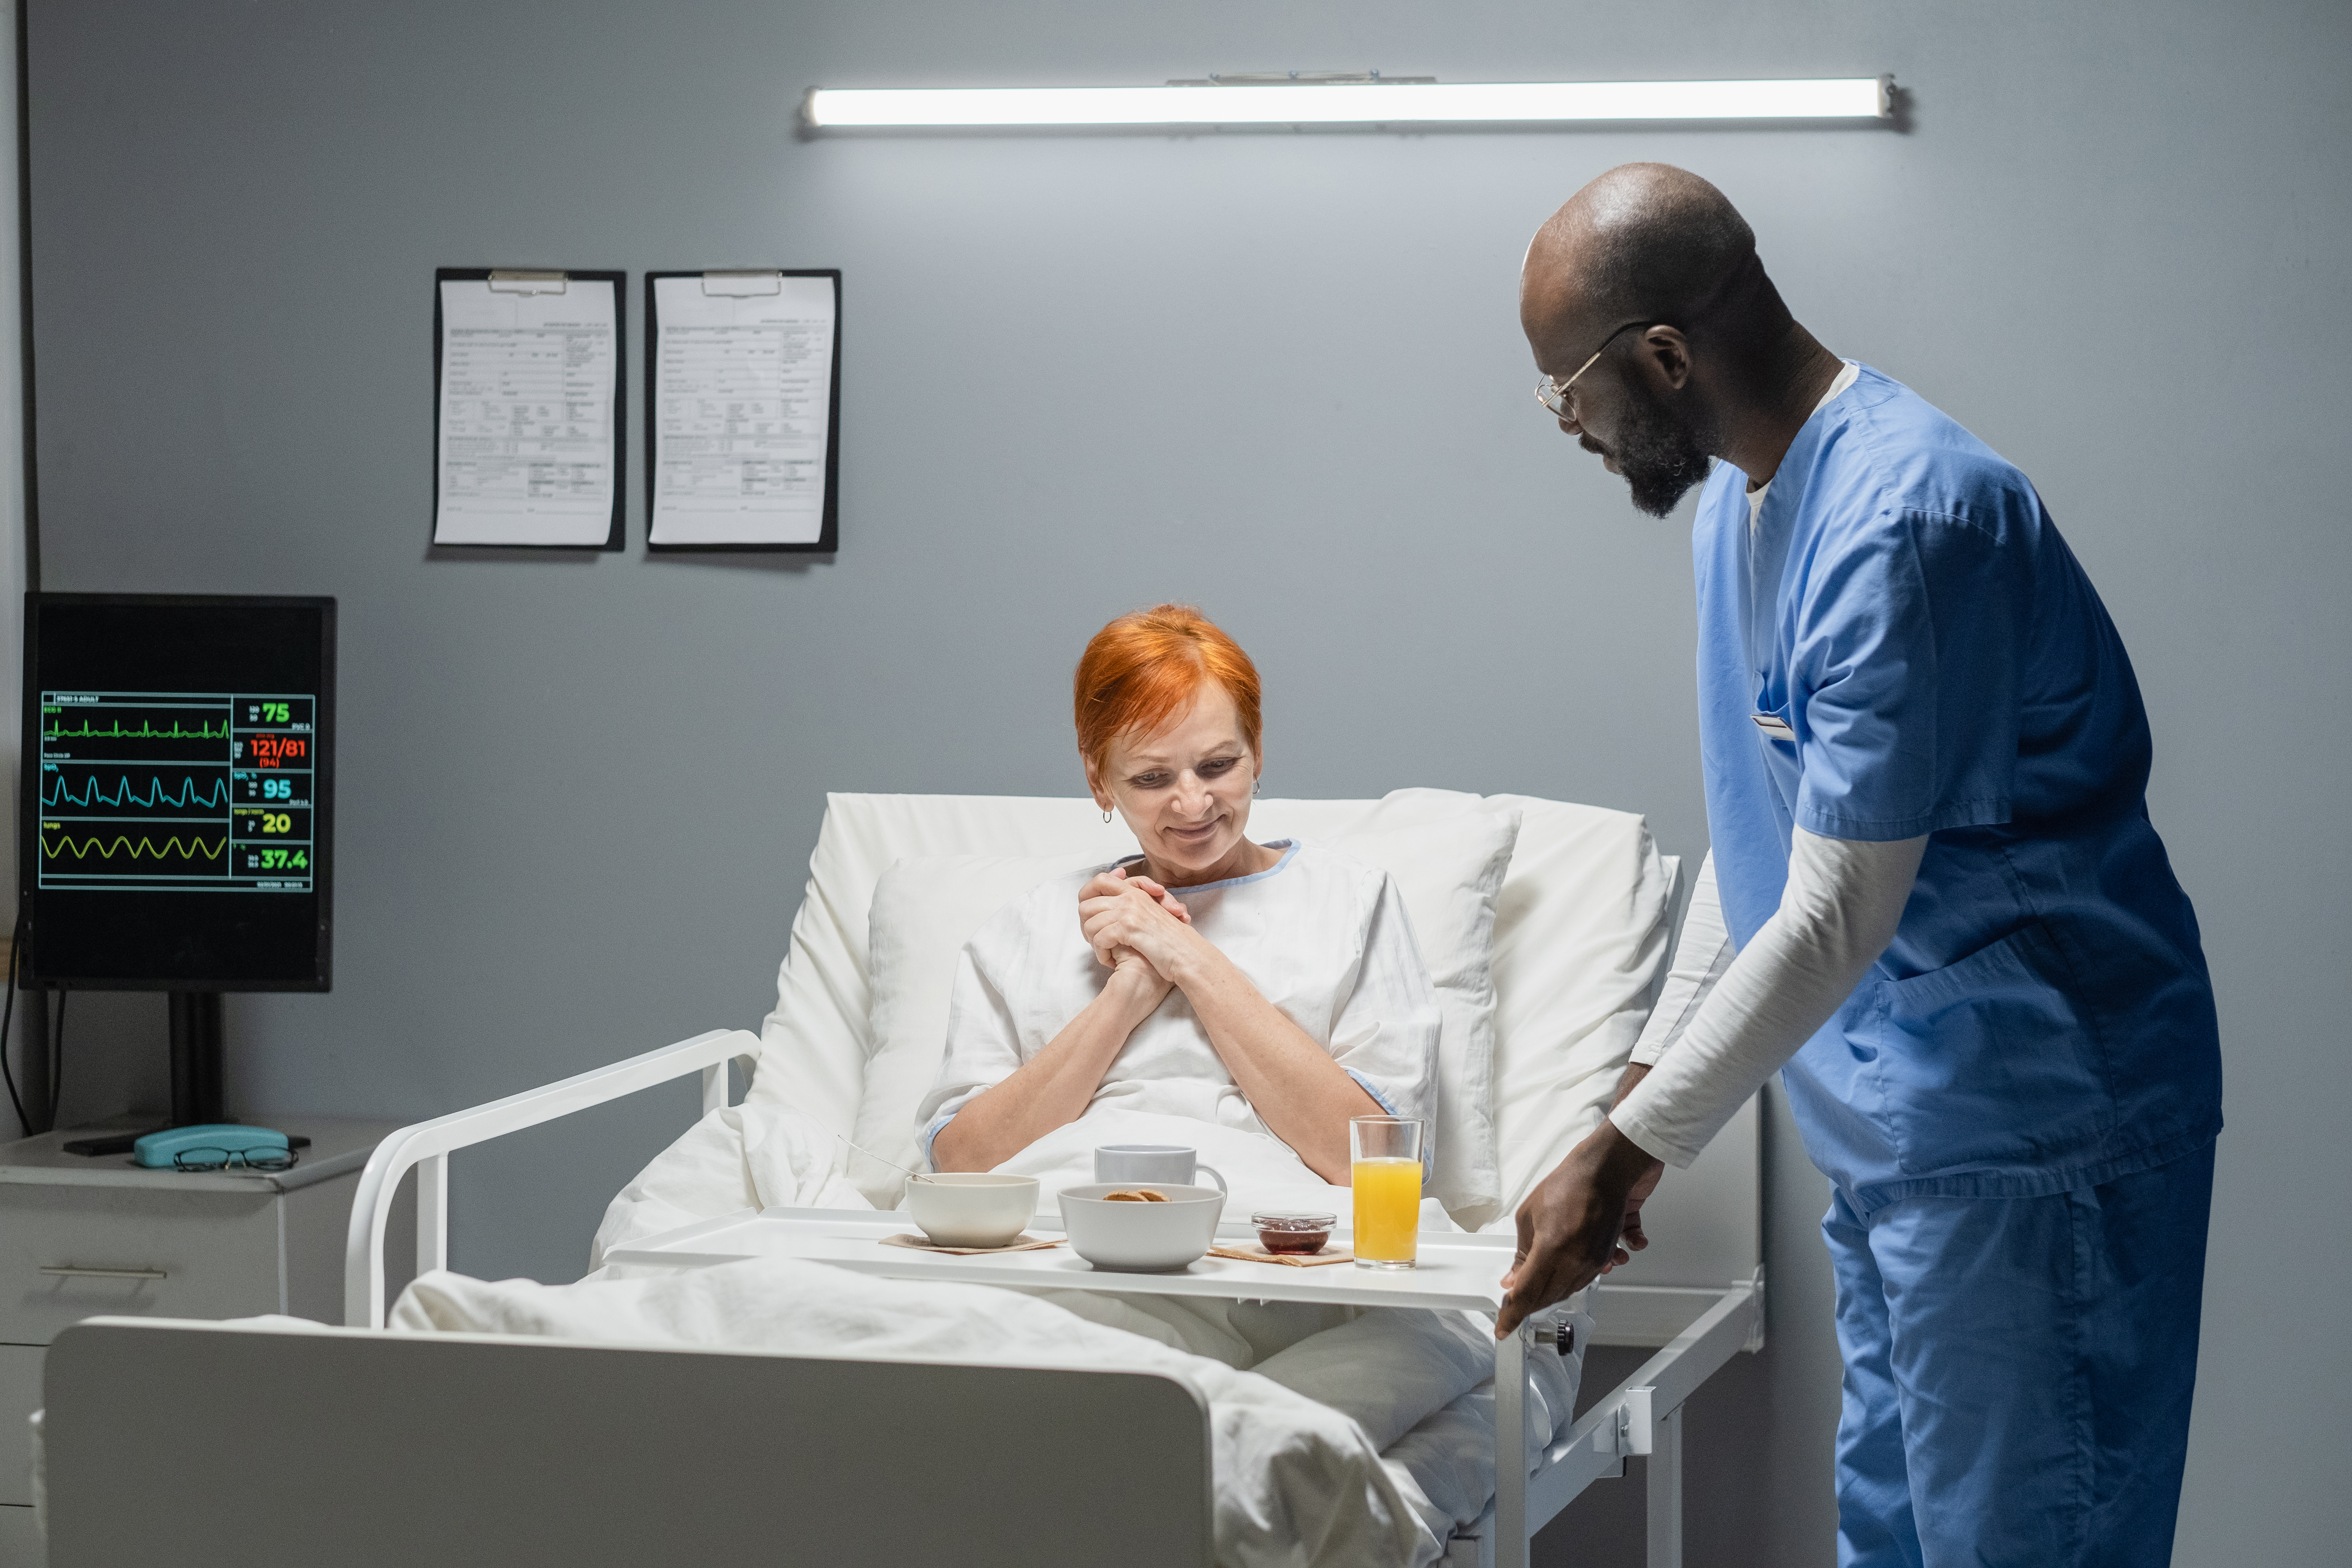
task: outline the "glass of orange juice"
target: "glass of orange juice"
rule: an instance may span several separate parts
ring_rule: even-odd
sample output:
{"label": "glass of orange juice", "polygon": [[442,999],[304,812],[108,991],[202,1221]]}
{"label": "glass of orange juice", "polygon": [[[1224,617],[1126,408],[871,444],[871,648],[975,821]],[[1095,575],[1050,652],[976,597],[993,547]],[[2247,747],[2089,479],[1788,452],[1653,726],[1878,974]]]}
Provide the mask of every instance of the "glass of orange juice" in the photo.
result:
{"label": "glass of orange juice", "polygon": [[1350,1119],[1350,1132],[1354,1223],[1353,1255],[1358,1268],[1408,1269],[1416,1267],[1418,1218],[1423,1184],[1422,1144],[1423,1123],[1417,1119],[1370,1116]]}

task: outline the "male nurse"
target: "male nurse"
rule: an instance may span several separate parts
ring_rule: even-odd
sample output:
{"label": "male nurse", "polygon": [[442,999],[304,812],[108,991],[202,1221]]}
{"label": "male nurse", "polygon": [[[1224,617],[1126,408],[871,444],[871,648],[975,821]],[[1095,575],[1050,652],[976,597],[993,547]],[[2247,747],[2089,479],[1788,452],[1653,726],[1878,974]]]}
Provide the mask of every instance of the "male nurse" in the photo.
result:
{"label": "male nurse", "polygon": [[2163,1564],[2169,1557],[2190,1409],[2221,1084],[2216,1018],[2196,921],[2144,805],[2152,742],[2119,635],[2027,477],[1902,384],[1830,352],[1793,319],[1757,258],[1752,230],[1717,188],[1679,168],[1634,163],[1596,178],[1542,226],[1524,262],[1521,311],[1547,409],[1657,518],[1704,480],[1694,530],[1701,744],[1711,842],[1666,987],[1604,1121],[1525,1202],[1501,1331],[1589,1283],[1643,1244],[1639,1208],[1666,1163],[1682,1168],[1776,1069],[1810,1155],[1833,1185],[1823,1229],[1837,1277],[1836,1326],[1845,1367],[1836,1458],[1841,1564],[1989,1568]]}

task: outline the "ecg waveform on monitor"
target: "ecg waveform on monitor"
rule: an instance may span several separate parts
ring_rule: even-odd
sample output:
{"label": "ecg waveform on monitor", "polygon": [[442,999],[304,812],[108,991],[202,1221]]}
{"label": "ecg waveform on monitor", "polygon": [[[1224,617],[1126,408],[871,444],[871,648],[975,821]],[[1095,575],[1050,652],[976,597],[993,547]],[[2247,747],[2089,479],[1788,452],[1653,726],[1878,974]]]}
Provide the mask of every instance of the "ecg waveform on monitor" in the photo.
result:
{"label": "ecg waveform on monitor", "polygon": [[61,721],[55,721],[43,731],[43,740],[71,739],[126,739],[198,740],[226,739],[230,731],[227,722],[216,728],[199,722],[196,728],[184,728],[175,720],[166,728],[158,728],[144,720],[137,728],[125,727],[116,721],[102,728],[94,726],[85,720],[79,728],[64,728]]}
{"label": "ecg waveform on monitor", "polygon": [[111,792],[102,787],[96,773],[83,778],[79,794],[69,780],[58,775],[42,793],[42,805],[56,811],[68,805],[89,807],[100,805],[121,807],[133,805],[150,808],[167,806],[178,809],[226,806],[230,797],[229,781],[225,777],[215,778],[207,788],[200,788],[192,776],[183,774],[177,792],[166,788],[161,775],[150,775],[144,793],[133,786],[128,775],[119,775]]}
{"label": "ecg waveform on monitor", "polygon": [[143,858],[209,867],[225,857],[226,837],[208,844],[203,837],[192,835],[185,842],[177,835],[169,836],[159,847],[150,836],[93,835],[78,840],[68,833],[53,840],[43,837],[44,857],[51,862],[70,861],[83,866],[92,859],[113,862],[119,855],[134,861]]}

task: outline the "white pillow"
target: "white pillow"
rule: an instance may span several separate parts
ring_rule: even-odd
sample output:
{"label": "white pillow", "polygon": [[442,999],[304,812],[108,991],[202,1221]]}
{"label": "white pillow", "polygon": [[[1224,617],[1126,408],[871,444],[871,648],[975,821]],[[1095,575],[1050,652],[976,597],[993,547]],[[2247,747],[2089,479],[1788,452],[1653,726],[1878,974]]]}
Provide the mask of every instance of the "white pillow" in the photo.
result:
{"label": "white pillow", "polygon": [[1658,977],[1667,962],[1673,882],[1640,816],[1524,796],[1495,796],[1490,802],[1522,808],[1523,823],[1496,921],[1494,974],[1497,991],[1496,1084],[1504,1207],[1490,1226],[1507,1231],[1517,1205],[1599,1121],[1649,1012]]}
{"label": "white pillow", "polygon": [[[1112,853],[1037,857],[947,856],[904,858],[894,863],[877,882],[867,924],[872,998],[865,1084],[851,1137],[864,1149],[912,1170],[925,1169],[913,1122],[919,1102],[937,1079],[943,1053],[954,978],[962,947],[993,912],[1046,879],[1115,858]],[[852,1159],[851,1179],[877,1207],[894,1208],[903,1194],[904,1176],[873,1160]]]}
{"label": "white pillow", "polygon": [[1372,812],[1324,840],[1385,869],[1398,888],[1439,1000],[1442,1026],[1431,1193],[1464,1227],[1475,1230],[1496,1215],[1502,1200],[1495,1113],[1496,993],[1492,974],[1496,903],[1520,830],[1520,810],[1440,792],[1402,791],[1385,798]]}
{"label": "white pillow", "polygon": [[1048,857],[1074,865],[1108,861],[1136,849],[1135,839],[1121,826],[1106,826],[1089,798],[831,794],[779,972],[776,1005],[761,1025],[762,1051],[745,1104],[755,1112],[788,1108],[843,1135],[852,1135],[864,1096],[867,1061],[872,1053],[869,919],[877,884],[892,864],[904,858],[977,855]]}

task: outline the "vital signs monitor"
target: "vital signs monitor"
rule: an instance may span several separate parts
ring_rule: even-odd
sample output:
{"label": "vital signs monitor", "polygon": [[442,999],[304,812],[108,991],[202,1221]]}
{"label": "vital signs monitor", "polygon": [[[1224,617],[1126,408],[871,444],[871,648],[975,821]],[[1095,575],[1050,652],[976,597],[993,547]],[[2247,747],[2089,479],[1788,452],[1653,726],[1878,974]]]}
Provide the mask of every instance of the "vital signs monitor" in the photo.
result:
{"label": "vital signs monitor", "polygon": [[35,985],[188,991],[327,990],[330,977],[335,603],[331,598],[50,594],[27,595],[19,853],[22,981]]}

